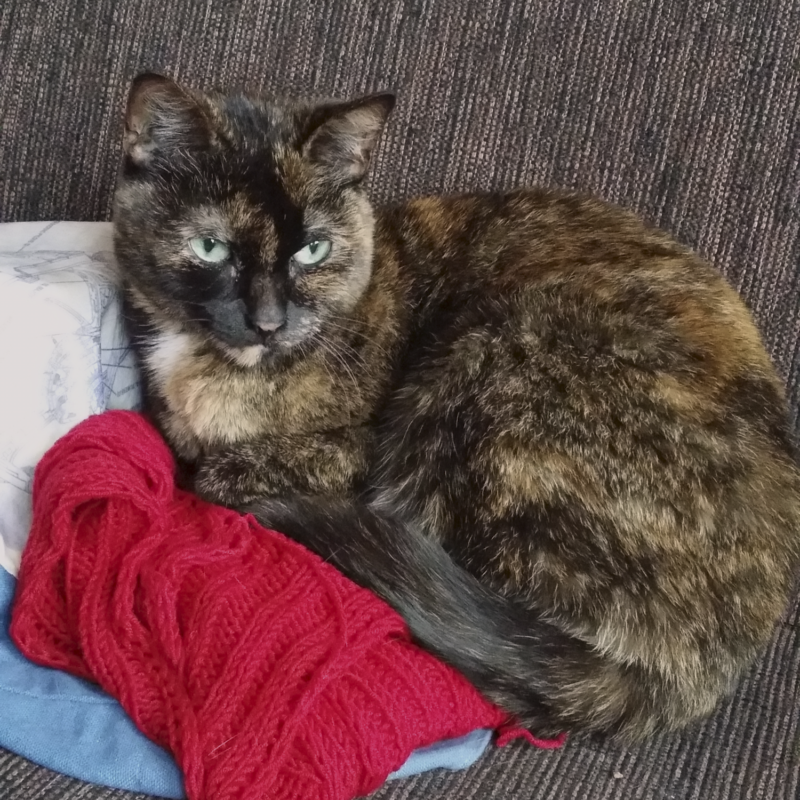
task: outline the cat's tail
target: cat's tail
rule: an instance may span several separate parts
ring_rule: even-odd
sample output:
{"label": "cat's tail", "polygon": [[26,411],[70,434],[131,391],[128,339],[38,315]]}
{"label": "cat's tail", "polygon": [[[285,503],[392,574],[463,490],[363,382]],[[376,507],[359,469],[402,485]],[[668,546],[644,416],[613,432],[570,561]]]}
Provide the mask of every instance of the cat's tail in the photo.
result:
{"label": "cat's tail", "polygon": [[[442,547],[419,532],[364,505],[327,499],[299,498],[283,501],[266,499],[241,510],[252,512],[262,525],[283,532],[334,565],[354,582],[374,592],[401,615],[417,643],[462,673],[481,693],[539,736],[555,736],[567,727],[600,731],[620,726],[622,707],[610,701],[614,688],[597,680],[604,670],[590,647],[531,610],[525,609],[483,586],[478,580],[454,563]],[[596,692],[586,693],[588,679]]]}

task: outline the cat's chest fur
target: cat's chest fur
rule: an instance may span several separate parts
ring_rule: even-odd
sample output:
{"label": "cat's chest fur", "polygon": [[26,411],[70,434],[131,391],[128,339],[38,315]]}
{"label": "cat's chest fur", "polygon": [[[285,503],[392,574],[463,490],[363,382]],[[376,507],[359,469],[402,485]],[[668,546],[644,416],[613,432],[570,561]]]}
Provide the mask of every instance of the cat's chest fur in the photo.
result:
{"label": "cat's chest fur", "polygon": [[322,367],[307,362],[290,380],[272,377],[262,369],[238,369],[208,349],[190,333],[169,331],[157,334],[143,353],[144,366],[167,411],[161,421],[172,444],[184,458],[194,459],[202,452],[269,434],[291,432],[304,428],[318,419],[320,411],[337,392],[331,378]]}

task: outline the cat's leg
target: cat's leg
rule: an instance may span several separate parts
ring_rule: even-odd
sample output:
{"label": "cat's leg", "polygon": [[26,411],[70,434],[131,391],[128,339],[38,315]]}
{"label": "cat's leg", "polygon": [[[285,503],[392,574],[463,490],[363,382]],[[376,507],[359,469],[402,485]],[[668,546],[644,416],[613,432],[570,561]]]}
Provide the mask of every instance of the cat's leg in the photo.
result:
{"label": "cat's leg", "polygon": [[237,507],[262,497],[283,497],[296,494],[342,496],[350,493],[366,472],[370,435],[364,426],[303,434],[278,434],[216,449],[201,456],[196,462],[192,489],[204,499],[220,504]]}

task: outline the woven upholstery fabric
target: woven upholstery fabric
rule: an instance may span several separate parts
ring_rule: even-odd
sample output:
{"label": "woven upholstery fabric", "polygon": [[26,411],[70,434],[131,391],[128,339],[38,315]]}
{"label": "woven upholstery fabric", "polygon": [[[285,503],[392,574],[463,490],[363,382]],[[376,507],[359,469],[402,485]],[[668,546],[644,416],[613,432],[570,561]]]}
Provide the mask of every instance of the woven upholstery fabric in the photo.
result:
{"label": "woven upholstery fabric", "polygon": [[[400,99],[374,164],[370,191],[379,202],[421,193],[540,184],[580,188],[632,208],[714,262],[748,300],[778,368],[788,382],[795,430],[800,432],[800,4],[793,0],[290,0],[4,0],[0,5],[0,219],[108,219],[121,135],[121,113],[129,80],[144,68],[161,71],[195,86],[247,86],[275,93],[346,96],[389,87]],[[561,798],[663,800],[795,800],[800,794],[800,648],[797,603],[740,690],[711,720],[684,733],[631,749],[574,739],[560,752],[539,752],[515,744],[487,756],[464,774],[436,773],[388,785],[375,795],[382,800]],[[134,796],[78,784],[8,755],[0,757],[0,800],[94,800]]]}

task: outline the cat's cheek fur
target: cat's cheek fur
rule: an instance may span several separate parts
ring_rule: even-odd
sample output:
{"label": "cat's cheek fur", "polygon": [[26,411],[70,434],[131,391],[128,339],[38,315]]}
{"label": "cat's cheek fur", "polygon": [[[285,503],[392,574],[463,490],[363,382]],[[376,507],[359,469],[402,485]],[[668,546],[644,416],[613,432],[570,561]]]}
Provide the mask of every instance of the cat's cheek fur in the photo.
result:
{"label": "cat's cheek fur", "polygon": [[324,264],[321,269],[298,276],[298,286],[323,301],[320,308],[320,314],[323,318],[326,312],[332,316],[350,313],[356,306],[369,285],[374,255],[374,213],[370,204],[361,191],[351,190],[345,193],[347,201],[346,209],[338,218],[315,211],[307,216],[311,227],[329,231],[328,238],[332,246],[332,253],[329,263],[333,268]]}
{"label": "cat's cheek fur", "polygon": [[176,331],[164,331],[157,335],[145,351],[145,365],[152,374],[160,388],[164,391],[167,377],[173,374],[182,365],[193,358],[198,348],[196,341],[192,335],[184,332]]}

